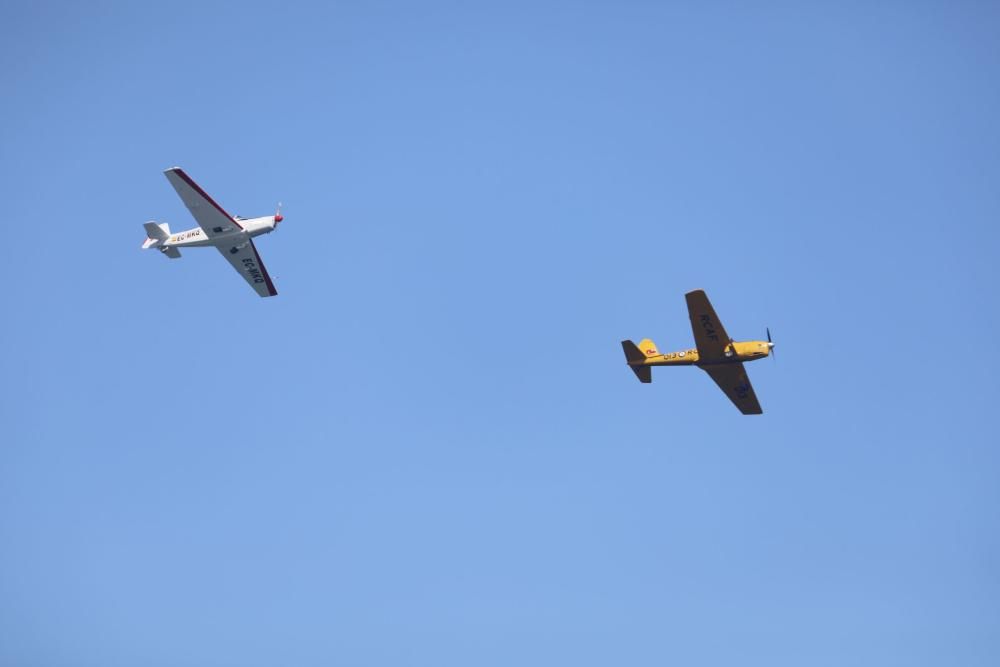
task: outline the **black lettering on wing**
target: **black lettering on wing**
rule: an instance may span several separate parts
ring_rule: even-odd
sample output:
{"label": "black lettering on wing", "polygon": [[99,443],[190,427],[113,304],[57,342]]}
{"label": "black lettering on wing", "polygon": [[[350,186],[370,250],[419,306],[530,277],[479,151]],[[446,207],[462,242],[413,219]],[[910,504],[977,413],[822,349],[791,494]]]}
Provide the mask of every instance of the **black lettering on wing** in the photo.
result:
{"label": "black lettering on wing", "polygon": [[714,324],[709,316],[703,313],[700,317],[702,325],[708,339],[715,341],[719,340],[714,328]]}

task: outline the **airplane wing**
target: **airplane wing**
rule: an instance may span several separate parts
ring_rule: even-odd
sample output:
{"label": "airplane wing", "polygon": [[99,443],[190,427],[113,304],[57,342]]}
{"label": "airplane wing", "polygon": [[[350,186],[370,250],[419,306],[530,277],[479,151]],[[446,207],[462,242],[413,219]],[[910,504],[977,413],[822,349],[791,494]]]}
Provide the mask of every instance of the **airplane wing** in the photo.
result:
{"label": "airplane wing", "polygon": [[243,227],[218,204],[180,168],[175,167],[164,171],[165,175],[205,234],[210,239],[226,233],[240,230]]}
{"label": "airplane wing", "polygon": [[762,410],[746,373],[743,362],[702,367],[743,414],[762,414]]}
{"label": "airplane wing", "polygon": [[241,244],[228,247],[217,247],[219,251],[261,297],[276,296],[277,292],[251,239]]}
{"label": "airplane wing", "polygon": [[703,290],[696,290],[685,294],[694,337],[700,360],[711,362],[720,360],[725,358],[724,351],[731,341],[722,324]]}

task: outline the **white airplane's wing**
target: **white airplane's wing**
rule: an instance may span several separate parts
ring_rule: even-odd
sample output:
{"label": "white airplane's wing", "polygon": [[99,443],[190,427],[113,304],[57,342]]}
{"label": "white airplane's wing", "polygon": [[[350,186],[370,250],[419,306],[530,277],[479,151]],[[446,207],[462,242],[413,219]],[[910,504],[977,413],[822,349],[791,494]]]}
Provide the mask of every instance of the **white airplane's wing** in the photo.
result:
{"label": "white airplane's wing", "polygon": [[261,297],[276,296],[277,292],[251,239],[240,244],[229,247],[217,246],[220,252]]}
{"label": "white airplane's wing", "polygon": [[242,226],[217,203],[180,168],[175,167],[164,171],[165,175],[205,234],[210,239],[226,233],[241,230]]}

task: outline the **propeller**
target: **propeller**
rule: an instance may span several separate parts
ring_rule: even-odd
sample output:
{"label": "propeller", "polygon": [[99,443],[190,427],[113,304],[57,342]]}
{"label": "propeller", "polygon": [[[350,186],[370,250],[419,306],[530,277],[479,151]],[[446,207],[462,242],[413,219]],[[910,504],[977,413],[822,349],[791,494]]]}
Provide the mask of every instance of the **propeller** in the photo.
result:
{"label": "propeller", "polygon": [[774,359],[774,349],[775,345],[772,341],[771,335],[769,329],[770,328],[766,328],[769,353]]}
{"label": "propeller", "polygon": [[276,212],[274,216],[274,222],[277,223],[281,222],[283,220],[283,216],[281,214],[281,206],[282,206],[281,202],[278,202]]}

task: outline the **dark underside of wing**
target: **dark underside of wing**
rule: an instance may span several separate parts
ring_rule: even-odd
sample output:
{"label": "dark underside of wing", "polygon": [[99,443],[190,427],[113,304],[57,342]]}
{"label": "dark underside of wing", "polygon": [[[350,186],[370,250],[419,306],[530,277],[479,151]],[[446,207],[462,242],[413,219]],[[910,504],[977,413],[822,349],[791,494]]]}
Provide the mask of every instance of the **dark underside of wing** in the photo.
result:
{"label": "dark underside of wing", "polygon": [[762,414],[762,410],[745,370],[743,363],[730,363],[708,366],[702,366],[703,370],[711,377],[743,414]]}
{"label": "dark underside of wing", "polygon": [[725,351],[731,342],[727,333],[703,290],[696,290],[685,294],[693,333],[701,361],[713,363],[723,360],[725,356]]}

